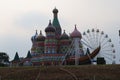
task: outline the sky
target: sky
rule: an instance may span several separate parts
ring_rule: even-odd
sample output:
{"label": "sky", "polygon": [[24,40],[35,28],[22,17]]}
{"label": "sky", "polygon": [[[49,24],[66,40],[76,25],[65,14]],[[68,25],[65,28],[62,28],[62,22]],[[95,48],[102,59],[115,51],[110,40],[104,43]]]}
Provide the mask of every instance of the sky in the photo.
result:
{"label": "sky", "polygon": [[72,32],[74,29],[74,25],[77,24],[77,26],[78,30],[82,33],[88,29],[97,28],[104,31],[112,40],[112,42],[115,46],[116,53],[117,57],[116,62],[119,63],[120,63],[119,58],[120,60],[120,50],[119,52],[120,44],[120,39],[118,33],[119,28],[120,30],[120,0],[0,0],[0,43],[1,47],[0,48],[0,52],[6,52],[9,56],[11,61],[13,59],[16,52],[18,52],[20,57],[25,57],[27,54],[28,50],[30,50],[32,45],[31,38],[35,33],[35,30],[38,30],[38,33],[41,29],[42,31],[42,32],[45,36],[44,30],[47,26],[50,19],[52,20],[53,19],[53,15],[52,10],[56,7],[59,11],[58,15],[59,19],[62,29],[63,30],[65,29],[68,34]]}

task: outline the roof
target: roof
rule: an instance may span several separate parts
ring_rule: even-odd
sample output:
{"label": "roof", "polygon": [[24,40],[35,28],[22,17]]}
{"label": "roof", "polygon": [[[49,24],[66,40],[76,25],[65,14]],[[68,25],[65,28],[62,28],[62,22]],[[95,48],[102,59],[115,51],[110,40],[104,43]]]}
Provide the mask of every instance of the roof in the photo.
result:
{"label": "roof", "polygon": [[82,38],[82,35],[81,34],[77,29],[75,24],[75,28],[74,31],[69,35],[73,38]]}
{"label": "roof", "polygon": [[55,29],[51,23],[51,20],[49,20],[49,23],[45,30],[45,32],[55,32]]}
{"label": "roof", "polygon": [[13,60],[14,61],[20,61],[20,59],[17,51]]}

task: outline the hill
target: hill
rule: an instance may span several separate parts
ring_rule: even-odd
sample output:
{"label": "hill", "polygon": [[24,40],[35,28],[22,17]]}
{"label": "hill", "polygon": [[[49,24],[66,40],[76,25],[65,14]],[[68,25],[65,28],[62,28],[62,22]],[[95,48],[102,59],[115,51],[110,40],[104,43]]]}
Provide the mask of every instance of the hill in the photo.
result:
{"label": "hill", "polygon": [[82,65],[78,66],[49,66],[33,67],[4,67],[6,68],[1,67],[0,70],[0,78],[1,78],[0,80],[120,80],[120,65]]}

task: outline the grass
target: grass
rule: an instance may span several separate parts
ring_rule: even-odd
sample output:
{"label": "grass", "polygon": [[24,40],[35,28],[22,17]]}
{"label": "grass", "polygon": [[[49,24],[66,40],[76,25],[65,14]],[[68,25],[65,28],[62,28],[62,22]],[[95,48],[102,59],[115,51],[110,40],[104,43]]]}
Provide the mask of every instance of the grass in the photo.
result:
{"label": "grass", "polygon": [[[40,66],[40,67],[12,67],[10,68],[10,67],[5,67],[5,68],[0,67],[0,76],[1,76],[1,80],[36,80],[37,77],[37,80],[74,80],[77,79],[77,80],[94,80],[95,79],[95,80],[120,80],[120,76],[119,76],[120,75],[120,65],[79,65],[79,66]],[[76,77],[76,78],[73,78],[73,76],[72,75],[74,75],[74,77]],[[72,73],[72,75],[70,73]],[[64,69],[64,70],[61,69]],[[68,72],[65,72],[68,71]],[[64,71],[64,70],[66,70]],[[40,74],[38,75],[38,74]]]}

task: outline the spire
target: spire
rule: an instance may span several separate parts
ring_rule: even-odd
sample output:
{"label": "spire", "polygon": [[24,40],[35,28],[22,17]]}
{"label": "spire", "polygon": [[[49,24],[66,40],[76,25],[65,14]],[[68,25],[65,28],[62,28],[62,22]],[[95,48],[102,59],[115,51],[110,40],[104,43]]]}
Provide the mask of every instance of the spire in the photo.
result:
{"label": "spire", "polygon": [[20,61],[20,59],[17,51],[16,53],[13,61]]}
{"label": "spire", "polygon": [[75,23],[75,30],[77,30],[76,25]]}
{"label": "spire", "polygon": [[38,35],[37,30],[36,31],[35,35]]}
{"label": "spire", "polygon": [[42,35],[42,31],[40,29],[40,35]]}
{"label": "spire", "polygon": [[61,32],[61,27],[59,22],[57,12],[58,14],[58,9],[54,8],[53,11],[53,16],[54,14],[53,19],[52,25],[53,23],[53,25],[56,29],[56,35],[57,37],[60,36],[62,31]]}
{"label": "spire", "polygon": [[56,6],[53,10],[53,12],[55,15],[53,16],[57,16],[58,10],[57,8],[56,10]]}
{"label": "spire", "polygon": [[51,25],[51,20],[49,20],[49,25]]}
{"label": "spire", "polygon": [[82,38],[82,37],[81,33],[77,30],[77,28],[75,24],[75,28],[74,31],[69,35],[73,38],[78,38],[76,37]]}
{"label": "spire", "polygon": [[60,38],[62,40],[69,39],[69,36],[66,34],[65,29],[64,31]]}
{"label": "spire", "polygon": [[45,32],[55,32],[56,31],[55,27],[51,24],[51,20],[49,20],[49,24],[48,25],[45,29]]}
{"label": "spire", "polygon": [[27,58],[32,58],[30,51],[28,51],[28,53],[26,57]]}

